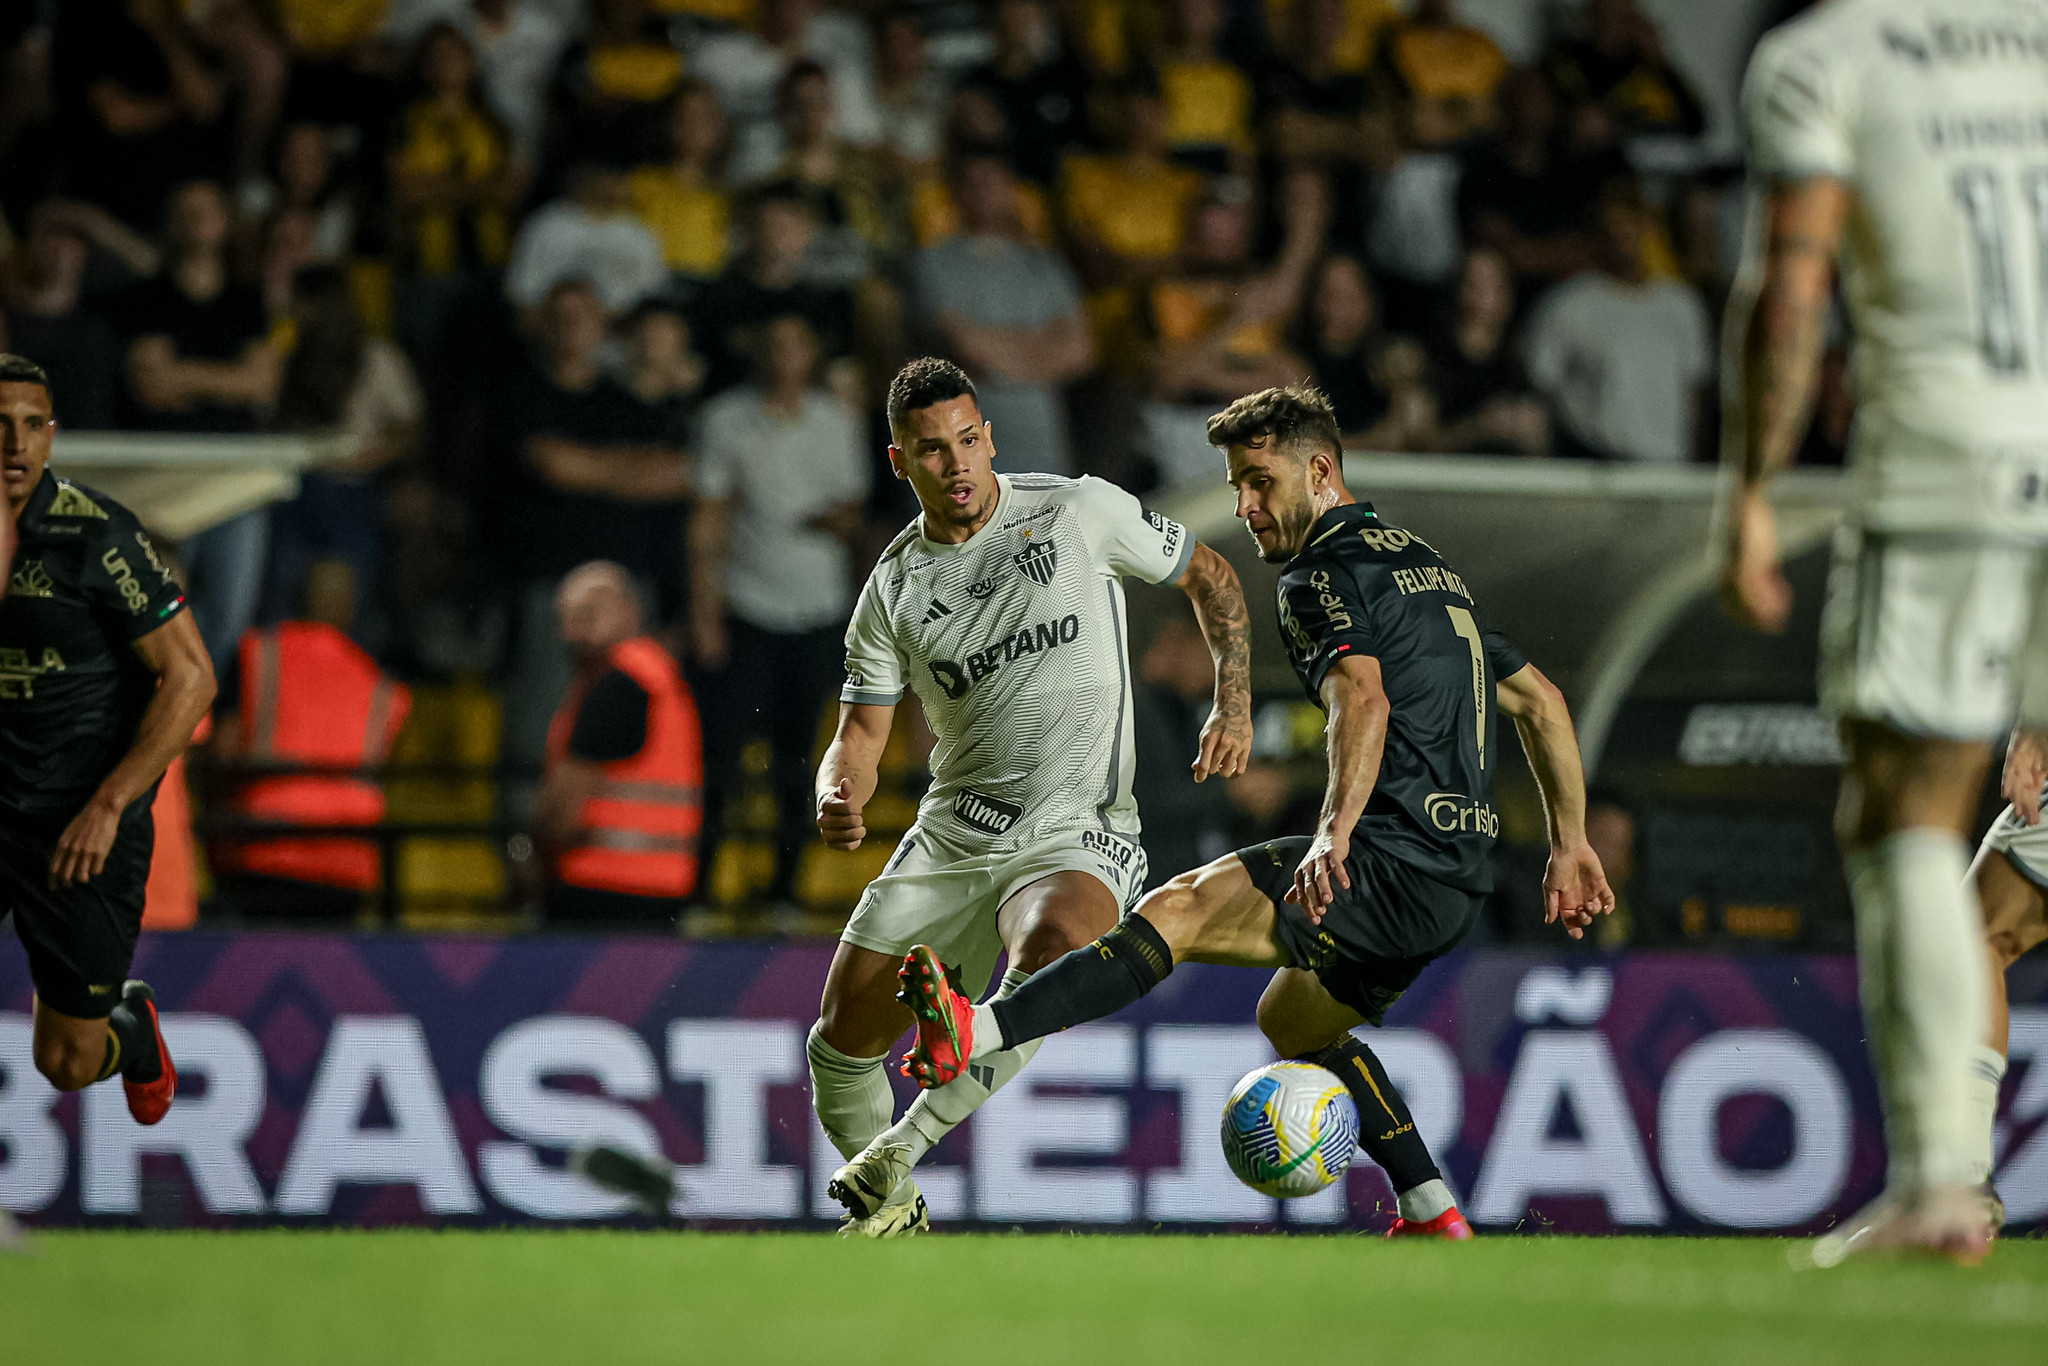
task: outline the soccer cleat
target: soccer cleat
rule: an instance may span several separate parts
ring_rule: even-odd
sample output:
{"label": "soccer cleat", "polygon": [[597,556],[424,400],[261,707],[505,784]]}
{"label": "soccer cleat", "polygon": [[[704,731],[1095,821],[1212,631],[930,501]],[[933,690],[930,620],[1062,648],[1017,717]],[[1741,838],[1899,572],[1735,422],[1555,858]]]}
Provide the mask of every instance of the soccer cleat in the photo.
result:
{"label": "soccer cleat", "polygon": [[145,1014],[150,1026],[159,1064],[159,1073],[155,1079],[145,1082],[130,1080],[124,1067],[122,1081],[129,1113],[140,1125],[151,1126],[160,1122],[171,1107],[178,1087],[178,1073],[171,1054],[163,1037],[152,991],[145,982],[131,979],[124,984],[121,1001],[139,1016]]}
{"label": "soccer cleat", "polygon": [[1454,1241],[1470,1240],[1475,1236],[1468,1222],[1456,1207],[1452,1207],[1429,1221],[1413,1221],[1398,1217],[1385,1235],[1388,1240],[1407,1238],[1429,1238]]}
{"label": "soccer cleat", "polygon": [[[29,1251],[27,1239],[20,1226],[5,1209],[0,1209],[0,1254],[13,1253],[25,1253]],[[918,1203],[922,1206],[921,1197]]]}
{"label": "soccer cleat", "polygon": [[932,948],[917,944],[906,956],[898,976],[903,988],[896,996],[913,1011],[917,1025],[916,1039],[903,1058],[900,1071],[927,1091],[950,1082],[963,1072],[972,1054],[973,1002],[954,989],[945,968]]}
{"label": "soccer cleat", "polygon": [[849,1214],[840,1224],[837,1235],[843,1238],[891,1238],[910,1237],[930,1231],[930,1220],[926,1202],[920,1191],[912,1184],[910,1199],[885,1205],[870,1217],[862,1218]]}
{"label": "soccer cleat", "polygon": [[574,1150],[569,1159],[569,1168],[601,1188],[635,1199],[646,1213],[658,1217],[666,1215],[677,1194],[673,1165],[659,1158],[646,1156],[609,1145],[600,1144]]}
{"label": "soccer cleat", "polygon": [[854,1220],[866,1220],[881,1213],[892,1195],[910,1174],[914,1164],[907,1144],[896,1142],[873,1142],[834,1173],[828,1184],[828,1194],[843,1205]]}
{"label": "soccer cleat", "polygon": [[1949,1260],[1964,1266],[1976,1266],[1988,1256],[1996,1231],[1982,1187],[1939,1187],[1902,1195],[1888,1191],[1843,1224],[1804,1247],[1793,1249],[1794,1264],[1826,1269],[1852,1258],[1892,1255],[1916,1255]]}

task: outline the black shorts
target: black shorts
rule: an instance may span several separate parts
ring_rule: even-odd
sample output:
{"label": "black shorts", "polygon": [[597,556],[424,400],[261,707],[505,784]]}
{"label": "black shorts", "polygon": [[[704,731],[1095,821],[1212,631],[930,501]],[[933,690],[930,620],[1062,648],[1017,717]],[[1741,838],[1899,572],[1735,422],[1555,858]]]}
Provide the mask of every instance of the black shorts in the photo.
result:
{"label": "black shorts", "polygon": [[105,1018],[117,1001],[131,965],[143,915],[154,833],[147,804],[126,813],[103,870],[88,883],[63,889],[50,887],[49,872],[56,844],[68,820],[28,820],[11,813],[0,819],[0,912],[11,911],[17,935],[27,951],[31,979],[41,1002],[63,1015],[86,1019]]}
{"label": "black shorts", "polygon": [[1486,898],[1445,885],[1355,838],[1345,864],[1352,884],[1348,890],[1332,885],[1336,897],[1318,926],[1297,905],[1286,900],[1297,869],[1313,841],[1307,836],[1282,838],[1236,852],[1255,886],[1276,905],[1275,934],[1294,966],[1314,972],[1332,996],[1378,1027],[1388,1010],[1429,964],[1457,946],[1477,916]]}

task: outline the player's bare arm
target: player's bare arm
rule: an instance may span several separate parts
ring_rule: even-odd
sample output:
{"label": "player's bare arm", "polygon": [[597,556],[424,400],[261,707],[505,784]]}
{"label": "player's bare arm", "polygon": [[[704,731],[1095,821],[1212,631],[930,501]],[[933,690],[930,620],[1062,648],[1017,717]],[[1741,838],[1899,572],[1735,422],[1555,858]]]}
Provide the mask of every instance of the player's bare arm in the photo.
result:
{"label": "player's bare arm", "polygon": [[1825,339],[1835,263],[1850,202],[1849,184],[1826,176],[1773,185],[1761,205],[1762,234],[1730,304],[1727,328],[1737,350],[1743,406],[1731,426],[1739,439],[1730,449],[1732,470],[1721,515],[1726,542],[1720,589],[1725,610],[1746,626],[1774,633],[1784,628],[1792,597],[1780,568],[1775,520],[1767,495],[1772,478],[1791,463],[1810,414]]}
{"label": "player's bare arm", "polygon": [[1196,783],[1212,775],[1232,777],[1242,774],[1249,759],[1252,735],[1249,638],[1249,614],[1238,576],[1225,557],[1206,544],[1197,544],[1179,585],[1189,597],[1215,664],[1216,678],[1212,710],[1201,731],[1198,754],[1192,766]]}
{"label": "player's bare arm", "polygon": [[1581,938],[1595,915],[1612,912],[1616,899],[1598,857],[1588,842],[1585,829],[1586,794],[1577,738],[1563,694],[1533,665],[1527,665],[1496,685],[1496,701],[1501,712],[1512,720],[1541,792],[1550,846],[1549,862],[1544,880],[1546,924],[1561,923],[1571,938]]}
{"label": "player's bare arm", "polygon": [[2048,732],[2032,729],[2023,724],[2015,727],[2010,737],[2001,777],[2001,794],[2013,807],[2022,824],[2030,827],[2040,822],[2042,789],[2048,781]]}
{"label": "player's bare arm", "polygon": [[1330,670],[1320,690],[1327,717],[1328,778],[1323,806],[1310,848],[1298,868],[1288,899],[1299,904],[1313,922],[1320,923],[1337,890],[1351,888],[1345,865],[1351,838],[1379,777],[1390,712],[1378,659],[1354,653],[1339,660]]}
{"label": "player's bare arm", "polygon": [[816,820],[823,842],[832,848],[850,851],[858,848],[867,834],[862,810],[877,786],[880,759],[892,727],[895,705],[842,703],[835,735],[822,760],[815,785]]}
{"label": "player's bare arm", "polygon": [[49,873],[53,887],[67,887],[87,882],[99,874],[114,843],[122,813],[162,777],[171,760],[183,752],[217,694],[216,679],[196,624],[188,611],[134,641],[133,649],[158,679],[156,694],[141,719],[135,741],[121,761],[108,774],[84,809],[71,821],[59,838]]}

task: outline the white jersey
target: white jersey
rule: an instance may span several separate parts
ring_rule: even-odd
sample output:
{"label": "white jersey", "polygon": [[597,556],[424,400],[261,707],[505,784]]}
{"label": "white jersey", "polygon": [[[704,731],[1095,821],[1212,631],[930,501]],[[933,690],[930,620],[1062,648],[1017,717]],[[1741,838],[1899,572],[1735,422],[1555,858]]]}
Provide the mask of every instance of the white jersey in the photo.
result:
{"label": "white jersey", "polygon": [[2048,540],[2048,0],[1832,0],[1766,36],[1751,61],[1744,97],[1752,169],[1762,177],[1845,179],[1855,191],[1843,249],[1843,286],[1854,326],[1858,424],[1852,456],[1863,524],[1877,529],[1969,530],[2000,537]]}
{"label": "white jersey", "polygon": [[1192,555],[1194,540],[1181,525],[1144,509],[1132,495],[1096,477],[998,476],[999,498],[989,521],[964,544],[936,544],[923,537],[921,517],[891,542],[863,588],[847,633],[846,702],[893,705],[907,685],[919,696],[937,739],[931,787],[921,805],[917,825],[958,850],[994,851],[1020,848],[1058,830],[1095,829],[1136,836],[1140,826],[1131,787],[1134,756],[1126,615],[1120,575],[1156,583],[1178,580]]}

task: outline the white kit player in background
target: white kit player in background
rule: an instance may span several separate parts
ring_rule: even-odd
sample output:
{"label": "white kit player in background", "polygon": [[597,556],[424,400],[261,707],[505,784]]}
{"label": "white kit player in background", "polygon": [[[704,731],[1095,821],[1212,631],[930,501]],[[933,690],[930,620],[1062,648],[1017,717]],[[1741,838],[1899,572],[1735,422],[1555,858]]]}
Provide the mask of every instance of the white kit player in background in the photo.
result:
{"label": "white kit player in background", "polygon": [[1223,557],[1112,484],[1092,478],[994,474],[992,437],[967,375],[949,362],[924,358],[906,365],[890,386],[891,466],[916,492],[923,514],[886,549],[861,593],[847,636],[847,671],[837,732],[817,774],[818,826],[828,846],[857,848],[896,706],[906,686],[917,695],[938,742],[916,823],[859,901],[838,946],[808,1045],[815,1108],[825,1133],[848,1159],[829,1187],[849,1212],[843,1232],[883,1237],[922,1231],[929,1219],[911,1170],[925,1152],[1030,1060],[1025,1048],[920,1096],[898,1124],[884,1064],[913,1017],[896,996],[903,957],[914,944],[931,944],[966,993],[980,997],[1003,950],[1010,958],[1002,989],[1108,931],[1143,890],[1146,869],[1131,786],[1134,766],[1128,631],[1121,577],[1178,585],[1189,596],[1217,666],[1215,700],[1192,767],[1197,780],[1241,773],[1250,754],[1249,619],[1237,577]]}
{"label": "white kit player in background", "polygon": [[2029,0],[1831,0],[1765,37],[1753,58],[1744,96],[1752,172],[1764,187],[1748,267],[1730,313],[1729,491],[1722,596],[1739,619],[1782,630],[1791,602],[1766,489],[1805,431],[1838,254],[1852,332],[1859,411],[1852,455],[1852,508],[1838,539],[1821,629],[1821,703],[1840,719],[1848,755],[1837,825],[1856,914],[1862,1005],[1885,1108],[1889,1165],[1885,1195],[1813,1247],[1822,1264],[1868,1249],[1909,1248],[1972,1262],[1987,1254],[1996,1216],[1977,1115],[1995,1102],[2002,1056],[1984,1046],[1989,993],[1981,909],[1966,875],[1969,831],[1994,744],[2038,687],[2023,676],[2048,535],[2048,4]]}

